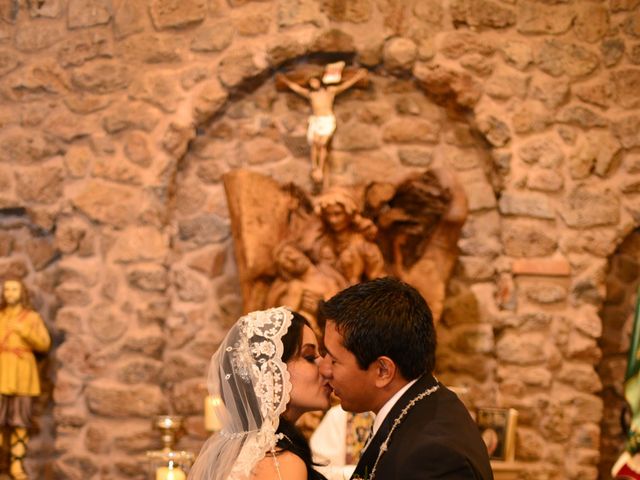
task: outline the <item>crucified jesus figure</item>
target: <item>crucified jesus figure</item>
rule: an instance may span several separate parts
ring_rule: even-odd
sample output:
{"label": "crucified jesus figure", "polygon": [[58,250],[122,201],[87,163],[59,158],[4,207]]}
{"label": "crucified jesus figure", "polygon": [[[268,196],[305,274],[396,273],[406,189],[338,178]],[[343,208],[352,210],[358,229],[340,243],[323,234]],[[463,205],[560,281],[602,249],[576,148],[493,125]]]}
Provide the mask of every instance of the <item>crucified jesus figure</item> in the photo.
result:
{"label": "crucified jesus figure", "polygon": [[304,88],[281,74],[280,78],[285,85],[296,93],[310,100],[312,111],[308,121],[307,140],[311,148],[311,161],[312,165],[311,178],[316,185],[322,185],[324,176],[324,169],[328,151],[328,145],[336,128],[336,120],[333,111],[333,104],[336,96],[352,86],[367,75],[367,70],[363,68],[358,70],[351,78],[337,85],[326,86],[317,78],[312,78],[308,81],[310,88]]}

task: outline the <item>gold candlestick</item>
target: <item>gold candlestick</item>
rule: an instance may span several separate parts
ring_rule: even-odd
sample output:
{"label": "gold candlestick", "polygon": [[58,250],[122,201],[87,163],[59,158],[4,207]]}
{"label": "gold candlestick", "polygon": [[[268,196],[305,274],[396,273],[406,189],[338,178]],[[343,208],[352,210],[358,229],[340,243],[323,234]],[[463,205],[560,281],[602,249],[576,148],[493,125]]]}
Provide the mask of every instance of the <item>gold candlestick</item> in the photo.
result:
{"label": "gold candlestick", "polygon": [[194,460],[194,454],[191,452],[174,450],[177,439],[183,425],[183,418],[178,416],[165,415],[155,417],[153,423],[153,427],[161,432],[162,449],[157,451],[147,451],[147,458],[150,466],[149,475],[149,480],[185,480],[188,472]]}
{"label": "gold candlestick", "polygon": [[161,432],[161,438],[163,445],[163,450],[170,451],[172,450],[176,442],[178,434],[182,428],[183,424],[183,418],[178,416],[165,415],[161,416],[156,416],[153,426]]}

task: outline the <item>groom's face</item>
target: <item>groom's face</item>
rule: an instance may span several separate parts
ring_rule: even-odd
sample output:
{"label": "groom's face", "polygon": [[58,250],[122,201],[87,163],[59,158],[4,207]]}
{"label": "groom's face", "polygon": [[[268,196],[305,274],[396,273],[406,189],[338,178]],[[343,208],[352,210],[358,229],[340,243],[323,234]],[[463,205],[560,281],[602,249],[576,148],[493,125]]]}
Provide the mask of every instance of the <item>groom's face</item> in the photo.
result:
{"label": "groom's face", "polygon": [[339,397],[343,409],[353,412],[362,412],[372,410],[374,407],[372,403],[375,386],[375,376],[373,367],[363,371],[358,364],[355,355],[344,347],[342,336],[336,328],[334,322],[327,320],[324,339],[325,347],[327,353],[321,363],[321,372],[327,379],[335,394]]}

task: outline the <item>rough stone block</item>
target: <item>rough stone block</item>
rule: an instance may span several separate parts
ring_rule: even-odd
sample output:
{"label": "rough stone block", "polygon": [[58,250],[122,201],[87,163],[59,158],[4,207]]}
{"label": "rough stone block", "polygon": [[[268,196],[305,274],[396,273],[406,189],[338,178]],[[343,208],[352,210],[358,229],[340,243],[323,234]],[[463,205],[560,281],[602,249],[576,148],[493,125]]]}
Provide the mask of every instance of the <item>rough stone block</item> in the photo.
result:
{"label": "rough stone block", "polygon": [[279,27],[284,28],[309,23],[320,26],[324,17],[320,10],[319,2],[312,0],[283,0],[278,3],[277,18]]}
{"label": "rough stone block", "polygon": [[578,44],[555,39],[545,41],[536,53],[536,62],[541,70],[555,77],[566,75],[576,78],[585,76],[593,72],[599,64],[599,59],[597,55],[589,50],[584,48]]}
{"label": "rough stone block", "polygon": [[14,40],[15,49],[25,52],[34,52],[46,49],[59,42],[64,37],[64,33],[59,27],[51,25],[35,24],[28,24],[17,29]]}
{"label": "rough stone block", "polygon": [[545,363],[547,356],[545,349],[545,338],[543,334],[539,333],[533,333],[519,334],[515,332],[506,332],[497,340],[496,347],[496,355],[500,361],[518,365],[532,365]]}
{"label": "rough stone block", "polygon": [[190,49],[197,52],[218,52],[225,49],[232,43],[235,33],[234,27],[228,22],[220,22],[213,25],[200,28],[193,35]]}
{"label": "rough stone block", "polygon": [[526,290],[526,295],[528,299],[540,304],[550,304],[560,302],[567,299],[567,289],[561,285],[547,284],[540,284],[533,286],[529,286]]}
{"label": "rough stone block", "polygon": [[579,39],[591,43],[601,40],[607,33],[610,27],[610,22],[608,9],[603,5],[587,3],[580,3],[577,12],[577,16],[574,25],[574,31]]}
{"label": "rough stone block", "polygon": [[151,415],[159,415],[167,412],[167,402],[159,386],[145,385],[126,385],[107,379],[99,379],[91,382],[86,388],[86,399],[89,410],[95,414],[106,417],[119,418],[133,416],[147,418]]}
{"label": "rough stone block", "polygon": [[410,71],[417,57],[417,46],[411,39],[398,37],[394,37],[385,43],[383,50],[383,61],[385,66],[388,71],[393,72]]}
{"label": "rough stone block", "polygon": [[113,55],[113,46],[108,36],[101,32],[84,32],[78,35],[67,36],[62,44],[58,49],[57,55],[58,63],[64,68],[81,66],[88,61],[98,58],[111,58]]}
{"label": "rough stone block", "polygon": [[201,22],[205,19],[207,12],[207,4],[206,0],[153,0],[150,6],[150,12],[152,20],[156,28],[160,30],[172,28],[177,29],[188,27]]}
{"label": "rough stone block", "polygon": [[267,65],[266,58],[254,54],[245,50],[238,50],[222,59],[218,67],[218,78],[225,87],[230,88],[236,87],[245,81],[260,74],[266,69]]}
{"label": "rough stone block", "polygon": [[447,57],[453,59],[459,58],[467,54],[476,53],[485,56],[490,56],[495,52],[496,46],[488,39],[481,36],[476,33],[472,33],[467,31],[458,31],[448,33],[444,36],[440,45],[440,51]]}
{"label": "rough stone block", "polygon": [[120,228],[135,220],[145,204],[143,200],[142,192],[125,187],[113,185],[108,185],[101,181],[96,180],[88,181],[85,188],[77,195],[71,199],[71,202],[81,211],[94,220],[114,225]]}
{"label": "rough stone block", "polygon": [[130,68],[117,62],[102,61],[93,62],[74,71],[71,78],[72,84],[79,89],[92,93],[99,94],[111,93],[116,91],[125,89],[130,83],[132,75]]}
{"label": "rough stone block", "polygon": [[383,141],[390,143],[394,142],[401,143],[437,143],[438,141],[441,127],[438,123],[425,120],[405,118],[399,118],[386,124],[383,129]]}
{"label": "rough stone block", "polygon": [[162,261],[168,253],[168,241],[163,233],[156,228],[149,226],[140,226],[142,225],[124,229],[116,238],[109,255],[112,260],[117,263],[134,263],[142,261]]}
{"label": "rough stone block", "polygon": [[127,274],[127,280],[130,286],[143,291],[152,292],[164,292],[167,288],[169,284],[168,279],[168,274],[165,268],[162,266],[152,264],[148,265],[139,265],[134,269],[130,270]]}
{"label": "rough stone block", "polygon": [[555,212],[549,199],[546,195],[541,195],[533,193],[515,193],[504,192],[499,201],[499,209],[502,214],[507,215],[525,216],[542,219],[555,219]]}
{"label": "rough stone block", "polygon": [[139,384],[155,384],[159,381],[163,365],[160,361],[141,358],[127,361],[123,364],[116,367],[116,376],[118,380],[126,384],[134,385]]}
{"label": "rough stone block", "polygon": [[90,27],[98,25],[105,25],[111,20],[112,12],[111,0],[69,0],[67,15],[67,24],[70,29]]}
{"label": "rough stone block", "polygon": [[567,200],[562,206],[560,214],[569,227],[578,228],[584,228],[602,225],[616,225],[620,220],[620,200],[618,195],[612,191],[608,190],[600,191],[593,190],[586,187],[579,186],[568,194]]}
{"label": "rough stone block", "polygon": [[147,0],[130,0],[121,2],[114,13],[113,24],[114,36],[118,41],[129,36],[143,31],[145,25],[144,21],[146,14]]}
{"label": "rough stone block", "polygon": [[498,3],[490,0],[455,0],[452,4],[452,8],[454,19],[458,22],[462,22],[474,27],[504,28],[514,24],[516,20],[516,16],[513,10]]}
{"label": "rough stone block", "polygon": [[333,147],[337,150],[350,151],[375,149],[380,147],[380,141],[378,132],[375,127],[363,123],[355,122],[350,122],[345,124],[341,124],[334,136],[333,143]]}
{"label": "rough stone block", "polygon": [[184,99],[178,89],[177,81],[173,75],[161,75],[154,73],[143,77],[139,77],[132,82],[129,89],[129,96],[133,99],[137,99],[145,101],[166,113],[174,113]]}
{"label": "rough stone block", "polygon": [[64,173],[62,168],[58,166],[48,166],[20,170],[16,175],[16,189],[20,198],[24,201],[45,204],[53,204],[61,199],[63,192]]}

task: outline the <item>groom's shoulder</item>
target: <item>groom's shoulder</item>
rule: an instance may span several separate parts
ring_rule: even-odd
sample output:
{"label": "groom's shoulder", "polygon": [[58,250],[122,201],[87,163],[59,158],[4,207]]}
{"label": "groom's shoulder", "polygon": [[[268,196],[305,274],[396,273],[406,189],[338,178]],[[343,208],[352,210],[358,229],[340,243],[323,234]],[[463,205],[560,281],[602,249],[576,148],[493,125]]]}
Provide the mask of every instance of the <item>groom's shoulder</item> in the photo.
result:
{"label": "groom's shoulder", "polygon": [[400,442],[413,444],[413,447],[418,448],[423,444],[437,442],[447,444],[451,441],[458,443],[460,438],[464,438],[473,445],[480,446],[482,442],[479,430],[463,403],[455,393],[442,385],[427,401],[417,403],[406,418],[405,428],[399,429],[398,434]]}

